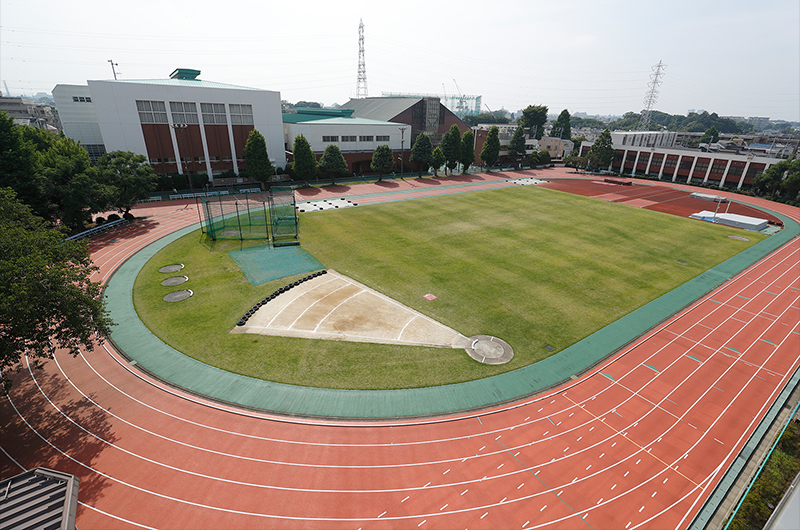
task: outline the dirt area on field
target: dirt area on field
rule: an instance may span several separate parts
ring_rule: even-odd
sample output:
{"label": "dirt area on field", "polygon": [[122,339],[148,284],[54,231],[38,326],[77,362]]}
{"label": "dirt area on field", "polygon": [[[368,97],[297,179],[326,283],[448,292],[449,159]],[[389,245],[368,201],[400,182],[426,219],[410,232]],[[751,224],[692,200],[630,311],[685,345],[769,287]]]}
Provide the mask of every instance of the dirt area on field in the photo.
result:
{"label": "dirt area on field", "polygon": [[280,295],[260,308],[248,320],[244,326],[238,326],[231,332],[333,340],[429,346],[451,348],[466,348],[470,341],[460,333],[345,276],[329,270],[327,274],[322,275],[305,282]]}

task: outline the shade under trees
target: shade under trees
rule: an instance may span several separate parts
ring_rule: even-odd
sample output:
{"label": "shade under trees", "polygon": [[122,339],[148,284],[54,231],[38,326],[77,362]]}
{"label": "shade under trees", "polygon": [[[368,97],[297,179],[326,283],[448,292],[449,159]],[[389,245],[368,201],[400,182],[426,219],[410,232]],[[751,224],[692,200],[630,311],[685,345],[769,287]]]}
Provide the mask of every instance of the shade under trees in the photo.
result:
{"label": "shade under trees", "polygon": [[494,165],[496,164],[499,159],[500,146],[499,137],[499,130],[495,125],[489,131],[480,153],[480,157],[487,167],[487,172]]}
{"label": "shade under trees", "polygon": [[322,156],[319,161],[318,166],[319,170],[331,177],[332,184],[335,184],[335,179],[337,176],[341,176],[348,172],[348,169],[346,161],[339,147],[334,144],[330,144],[326,148]]}
{"label": "shade under trees", "polygon": [[394,163],[394,157],[392,149],[387,145],[380,145],[374,150],[370,166],[372,170],[378,172],[379,176],[378,182],[382,182],[382,176],[392,170]]}
{"label": "shade under trees", "polygon": [[587,153],[587,164],[590,170],[595,171],[608,169],[615,157],[615,150],[613,147],[611,135],[609,129],[605,129],[599,136]]}
{"label": "shade under trees", "polygon": [[422,178],[422,172],[427,170],[431,164],[431,160],[433,149],[432,143],[429,136],[424,133],[420,133],[416,139],[412,148],[409,160],[412,163],[416,164],[418,168],[418,176]]}
{"label": "shade under trees", "polygon": [[523,110],[519,121],[522,126],[528,129],[530,135],[538,140],[542,138],[544,131],[544,126],[547,121],[548,107],[543,105],[530,105]]}
{"label": "shade under trees", "polygon": [[474,144],[475,142],[473,130],[467,130],[463,135],[461,139],[461,152],[459,161],[461,162],[464,175],[468,172],[470,166],[475,163],[475,151]]}
{"label": "shade under trees", "polygon": [[317,164],[316,156],[314,154],[307,139],[302,134],[295,137],[293,147],[293,170],[296,177],[308,183],[311,178],[316,176]]}
{"label": "shade under trees", "polygon": [[571,140],[571,123],[570,125],[571,117],[567,109],[564,109],[553,124],[551,130],[550,136],[568,140]]}
{"label": "shade under trees", "polygon": [[245,158],[247,175],[262,183],[266,184],[275,172],[275,169],[270,162],[267,150],[265,138],[258,130],[254,129],[250,131],[245,147]]}
{"label": "shade under trees", "polygon": [[43,219],[34,215],[29,207],[18,200],[15,192],[9,188],[0,188],[0,262],[0,368],[3,384],[8,387],[11,368],[18,363],[24,353],[34,366],[41,366],[43,359],[51,358],[56,348],[63,348],[73,355],[80,353],[80,348],[91,348],[99,337],[107,336],[113,323],[107,313],[100,283],[90,282],[90,275],[98,269],[92,264],[87,247],[84,243],[65,240],[62,232],[49,228]]}

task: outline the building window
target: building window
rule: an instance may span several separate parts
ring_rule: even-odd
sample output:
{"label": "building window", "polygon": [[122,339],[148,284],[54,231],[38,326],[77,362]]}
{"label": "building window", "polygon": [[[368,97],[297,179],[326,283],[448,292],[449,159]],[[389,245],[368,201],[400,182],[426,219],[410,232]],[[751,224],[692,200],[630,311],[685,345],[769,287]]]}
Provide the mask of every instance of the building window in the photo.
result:
{"label": "building window", "polygon": [[375,137],[377,142],[385,141],[389,141],[390,137],[388,135],[384,135],[384,136],[379,135]]}
{"label": "building window", "polygon": [[323,136],[322,139],[323,142],[329,142],[327,143],[334,142],[338,142],[338,136]]}
{"label": "building window", "polygon": [[231,124],[237,124],[250,125],[254,124],[253,118],[252,105],[240,104],[229,104],[229,108],[231,116]]}
{"label": "building window", "polygon": [[355,136],[342,136],[341,141],[344,142],[356,142],[357,137]]}
{"label": "building window", "polygon": [[165,104],[161,101],[143,101],[137,100],[136,103],[141,123],[160,123],[164,124],[168,123]]}
{"label": "building window", "polygon": [[370,142],[374,141],[374,137],[372,136],[359,136],[359,141],[362,142]]}
{"label": "building window", "polygon": [[170,109],[172,113],[172,118],[174,123],[183,124],[198,124],[199,122],[196,105],[194,102],[170,102]]}
{"label": "building window", "polygon": [[225,108],[224,104],[208,103],[201,103],[201,111],[204,124],[227,124]]}

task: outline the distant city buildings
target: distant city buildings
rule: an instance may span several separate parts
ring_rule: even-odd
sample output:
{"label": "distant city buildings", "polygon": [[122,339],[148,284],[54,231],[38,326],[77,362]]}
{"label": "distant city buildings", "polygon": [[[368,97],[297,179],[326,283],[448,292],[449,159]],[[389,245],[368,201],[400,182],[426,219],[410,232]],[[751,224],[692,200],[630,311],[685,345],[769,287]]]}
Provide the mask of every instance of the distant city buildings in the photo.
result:
{"label": "distant city buildings", "polygon": [[61,128],[61,122],[56,107],[48,103],[43,103],[20,97],[0,96],[0,112],[4,112],[14,119],[17,124],[30,126],[44,129],[54,132],[58,132]]}

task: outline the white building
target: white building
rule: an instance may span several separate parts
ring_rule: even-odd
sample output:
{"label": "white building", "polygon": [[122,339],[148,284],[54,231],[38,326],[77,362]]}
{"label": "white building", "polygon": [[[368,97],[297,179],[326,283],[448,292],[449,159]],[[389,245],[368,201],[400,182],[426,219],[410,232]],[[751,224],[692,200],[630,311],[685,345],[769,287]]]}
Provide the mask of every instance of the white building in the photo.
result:
{"label": "white building", "polygon": [[[66,134],[86,145],[102,144],[105,151],[123,150],[145,155],[157,173],[206,173],[210,179],[226,170],[238,173],[244,169],[244,146],[251,130],[256,129],[265,137],[268,153],[274,165],[285,166],[284,139],[279,92],[231,85],[197,79],[199,70],[176,69],[168,79],[88,81],[88,86],[58,85],[53,91]],[[99,128],[101,142],[95,134]]]}

